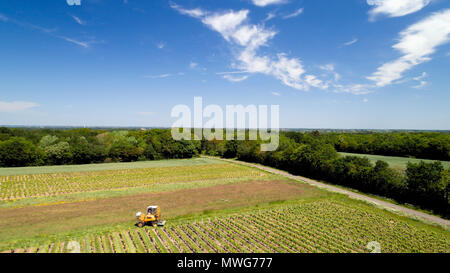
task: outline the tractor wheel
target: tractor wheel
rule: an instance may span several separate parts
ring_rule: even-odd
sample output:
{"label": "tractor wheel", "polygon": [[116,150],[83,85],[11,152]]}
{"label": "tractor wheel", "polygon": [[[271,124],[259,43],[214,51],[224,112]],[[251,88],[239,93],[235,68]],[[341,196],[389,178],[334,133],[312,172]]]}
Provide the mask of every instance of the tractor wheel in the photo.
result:
{"label": "tractor wheel", "polygon": [[145,224],[143,222],[139,222],[138,221],[137,226],[140,228],[144,227]]}

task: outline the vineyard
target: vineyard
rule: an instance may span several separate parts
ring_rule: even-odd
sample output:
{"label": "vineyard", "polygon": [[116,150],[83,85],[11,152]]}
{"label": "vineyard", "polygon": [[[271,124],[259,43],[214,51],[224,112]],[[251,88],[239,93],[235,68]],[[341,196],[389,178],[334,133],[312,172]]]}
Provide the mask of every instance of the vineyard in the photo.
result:
{"label": "vineyard", "polygon": [[83,253],[164,253],[205,252],[210,253],[233,252],[305,252],[309,253],[324,252],[344,252],[348,253],[369,252],[367,246],[369,242],[379,243],[382,252],[450,252],[450,236],[448,232],[440,229],[430,229],[418,224],[412,224],[396,216],[366,205],[355,205],[336,200],[330,201],[317,201],[287,206],[280,206],[240,213],[234,213],[227,216],[174,222],[163,228],[148,227],[141,229],[133,228],[106,233],[91,235],[66,241],[59,241],[44,245],[12,250],[7,252],[23,252],[52,253],[76,251],[77,244]]}
{"label": "vineyard", "polygon": [[208,165],[201,165],[132,169],[95,171],[87,172],[21,175],[9,176],[0,176],[0,201],[9,201],[33,197],[53,196],[74,193],[98,191],[149,186],[160,184],[200,181],[219,179],[229,179],[245,177],[261,177],[266,175],[265,173],[245,167],[227,164],[210,164]]}

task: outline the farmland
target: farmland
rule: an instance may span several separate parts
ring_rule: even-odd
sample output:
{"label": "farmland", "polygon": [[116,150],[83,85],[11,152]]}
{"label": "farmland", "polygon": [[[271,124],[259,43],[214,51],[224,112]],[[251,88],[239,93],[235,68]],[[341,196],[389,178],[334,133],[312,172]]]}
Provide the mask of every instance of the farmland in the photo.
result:
{"label": "farmland", "polygon": [[159,253],[215,253],[238,252],[252,253],[267,252],[300,252],[304,253],[337,252],[355,253],[371,251],[367,247],[368,242],[378,242],[383,252],[450,252],[450,234],[437,230],[431,230],[415,225],[409,225],[395,217],[390,217],[375,209],[356,205],[352,206],[339,201],[316,201],[316,202],[293,204],[241,213],[235,213],[221,217],[205,218],[175,222],[163,228],[128,229],[107,233],[87,236],[69,241],[59,241],[45,245],[13,250],[15,252],[33,252],[44,253],[71,252],[74,242],[78,243],[82,253],[134,253],[138,252]]}
{"label": "farmland", "polygon": [[[102,164],[94,170],[80,166],[71,166],[71,171],[52,173],[47,172],[49,167],[40,167],[30,172],[29,168],[16,169],[14,175],[0,175],[0,252],[69,252],[79,243],[82,252],[95,253],[148,252],[152,253],[179,252],[368,252],[367,243],[374,241],[380,244],[383,252],[449,252],[450,236],[448,229],[416,221],[349,198],[250,167],[212,159],[201,158],[197,159],[114,164]],[[163,216],[169,223],[163,228],[146,227],[140,230],[134,226],[134,214],[152,204],[161,205]],[[31,221],[26,224],[17,220],[18,215]]]}
{"label": "farmland", "polygon": [[186,182],[224,178],[229,179],[238,178],[244,176],[249,176],[253,177],[262,176],[261,173],[237,166],[230,171],[230,165],[216,164],[200,165],[170,167],[159,167],[134,169],[114,170],[107,170],[87,172],[48,174],[18,175],[0,177],[1,188],[0,193],[0,200],[5,201],[10,201],[32,197],[53,196],[64,194],[95,191],[137,187],[165,184],[175,182]]}
{"label": "farmland", "polygon": [[[402,157],[388,156],[374,155],[366,154],[348,153],[340,152],[339,154],[343,155],[344,156],[352,156],[367,157],[372,163],[376,163],[376,161],[380,160],[384,161],[388,163],[390,167],[400,170],[405,170],[408,162],[414,163],[418,163],[422,161],[429,163],[434,161],[433,160]],[[448,161],[441,161],[444,167],[444,168],[449,169],[450,167],[450,162]]]}

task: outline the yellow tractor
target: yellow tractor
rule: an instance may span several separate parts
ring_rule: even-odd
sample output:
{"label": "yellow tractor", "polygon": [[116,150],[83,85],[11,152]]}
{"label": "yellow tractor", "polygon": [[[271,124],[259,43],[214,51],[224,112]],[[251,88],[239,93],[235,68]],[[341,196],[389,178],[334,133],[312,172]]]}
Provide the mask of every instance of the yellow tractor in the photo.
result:
{"label": "yellow tractor", "polygon": [[161,220],[161,214],[159,206],[150,206],[147,209],[147,213],[145,214],[141,213],[143,212],[138,212],[136,215],[137,221],[136,225],[141,228],[145,226],[145,225],[158,226],[164,226],[166,222]]}

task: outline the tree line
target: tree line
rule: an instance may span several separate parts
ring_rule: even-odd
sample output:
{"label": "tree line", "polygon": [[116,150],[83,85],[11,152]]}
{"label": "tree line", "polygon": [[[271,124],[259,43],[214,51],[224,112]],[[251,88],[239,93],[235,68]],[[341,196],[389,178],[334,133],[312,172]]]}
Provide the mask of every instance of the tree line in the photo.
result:
{"label": "tree line", "polygon": [[390,168],[388,163],[384,161],[378,161],[373,165],[368,158],[356,156],[342,156],[338,154],[333,142],[328,142],[328,138],[317,132],[310,133],[281,133],[279,148],[273,152],[261,152],[259,141],[202,141],[202,151],[207,154],[229,158],[236,158],[243,161],[258,163],[284,170],[294,174],[325,181],[334,184],[353,188],[366,193],[387,197],[402,203],[407,203],[431,210],[447,218],[450,217],[449,195],[450,189],[450,171],[444,169],[440,161],[429,163],[424,162],[416,163],[408,163],[406,170],[402,171]]}
{"label": "tree line", "polygon": [[326,142],[334,146],[337,151],[343,152],[369,154],[406,157],[413,157],[426,159],[450,161],[450,133],[430,132],[373,132],[351,133],[326,133],[322,134],[317,131],[311,133],[286,132],[286,135],[298,142],[308,141],[311,136],[322,139]]}
{"label": "tree line", "polygon": [[[374,165],[366,158],[339,155],[337,151],[343,151],[342,147],[360,147],[344,152],[371,152],[392,150],[390,155],[424,155],[424,151],[430,152],[428,158],[448,158],[450,141],[447,133],[388,133],[384,136],[380,133],[369,134],[333,133],[321,133],[317,131],[309,133],[289,132],[281,132],[278,150],[271,152],[261,152],[260,145],[262,141],[244,141],[226,140],[177,141],[173,140],[169,129],[134,130],[108,130],[76,129],[68,130],[0,128],[0,167],[11,167],[68,164],[83,164],[103,162],[118,162],[180,158],[189,158],[202,154],[218,156],[263,164],[304,176],[360,190],[360,191],[387,197],[403,203],[408,203],[432,210],[446,217],[450,217],[449,198],[450,184],[450,171],[444,169],[441,162],[425,163],[409,163],[405,171],[400,171],[389,167],[388,163],[378,160]],[[341,146],[343,142],[356,143],[349,146]],[[365,143],[370,143],[368,150],[362,150]],[[396,139],[391,144],[388,139]],[[441,145],[428,145],[435,142]],[[407,154],[398,151],[408,151]],[[422,141],[426,144],[415,143]],[[430,153],[434,150],[440,152]]]}
{"label": "tree line", "polygon": [[173,141],[169,130],[161,129],[127,131],[115,130],[110,131],[106,130],[78,129],[66,130],[0,128],[0,167],[9,167],[73,164],[82,164],[112,162],[122,162],[179,158],[190,158],[198,154],[198,143],[187,141]]}

